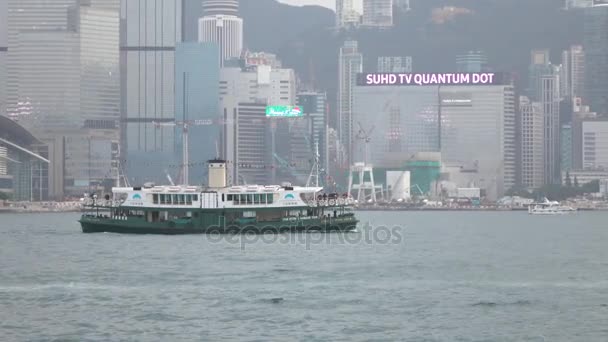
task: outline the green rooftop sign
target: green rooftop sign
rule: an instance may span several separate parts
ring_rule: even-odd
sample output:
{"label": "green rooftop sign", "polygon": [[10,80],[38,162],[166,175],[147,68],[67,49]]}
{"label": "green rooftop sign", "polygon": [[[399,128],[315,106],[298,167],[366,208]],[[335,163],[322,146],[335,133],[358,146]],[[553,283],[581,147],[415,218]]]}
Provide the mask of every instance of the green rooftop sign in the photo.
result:
{"label": "green rooftop sign", "polygon": [[300,106],[266,106],[266,117],[299,117],[303,116],[303,112]]}

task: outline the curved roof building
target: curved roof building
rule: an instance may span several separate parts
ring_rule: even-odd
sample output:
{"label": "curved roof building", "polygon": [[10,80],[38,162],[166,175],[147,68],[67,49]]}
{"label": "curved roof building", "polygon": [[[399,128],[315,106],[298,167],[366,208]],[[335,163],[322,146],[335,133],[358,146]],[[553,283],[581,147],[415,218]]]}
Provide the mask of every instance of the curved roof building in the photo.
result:
{"label": "curved roof building", "polygon": [[205,0],[202,5],[203,9],[203,16],[228,15],[238,16],[239,0]]}

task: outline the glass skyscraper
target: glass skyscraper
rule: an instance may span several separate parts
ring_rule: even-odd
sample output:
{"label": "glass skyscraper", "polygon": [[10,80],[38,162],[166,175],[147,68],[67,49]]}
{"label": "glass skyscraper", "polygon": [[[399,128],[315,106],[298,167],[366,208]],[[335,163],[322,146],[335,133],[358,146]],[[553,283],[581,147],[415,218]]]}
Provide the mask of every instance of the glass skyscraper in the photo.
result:
{"label": "glass skyscraper", "polygon": [[122,143],[122,158],[126,168],[127,177],[131,183],[138,184],[149,181],[166,184],[166,174],[178,168],[174,157],[175,128],[157,125],[157,123],[174,121],[175,115],[175,48],[177,43],[181,42],[183,29],[182,12],[183,0],[145,1],[129,1],[123,0],[121,4],[121,90]]}
{"label": "glass skyscraper", "polygon": [[[219,157],[218,151],[221,144],[220,135],[222,125],[219,114],[219,57],[218,46],[214,43],[203,43],[189,42],[176,45],[176,57],[175,78],[176,82],[175,95],[175,121],[188,122],[189,161],[188,184],[201,184],[205,179],[206,161]],[[182,126],[176,126],[176,155],[182,156]],[[184,160],[180,159],[180,164],[184,164]]]}

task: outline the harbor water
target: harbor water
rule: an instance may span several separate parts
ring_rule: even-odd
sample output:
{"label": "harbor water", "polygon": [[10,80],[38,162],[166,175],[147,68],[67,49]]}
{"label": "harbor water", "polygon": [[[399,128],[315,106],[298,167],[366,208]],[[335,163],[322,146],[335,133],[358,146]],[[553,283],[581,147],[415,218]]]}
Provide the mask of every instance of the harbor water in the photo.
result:
{"label": "harbor water", "polygon": [[0,214],[0,341],[15,341],[341,341],[608,341],[608,212],[581,212],[571,215],[535,216],[522,212],[358,212],[362,223],[357,233],[264,235],[260,236],[144,236],[81,233],[75,213],[21,214]]}

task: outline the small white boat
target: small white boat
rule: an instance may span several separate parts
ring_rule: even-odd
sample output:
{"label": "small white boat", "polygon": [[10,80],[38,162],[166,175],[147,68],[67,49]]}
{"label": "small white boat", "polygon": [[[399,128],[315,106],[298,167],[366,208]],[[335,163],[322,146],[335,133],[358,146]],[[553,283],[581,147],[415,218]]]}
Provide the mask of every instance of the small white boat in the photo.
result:
{"label": "small white boat", "polygon": [[545,215],[549,215],[564,214],[573,213],[577,211],[577,209],[569,206],[562,206],[559,202],[555,201],[550,201],[545,197],[543,202],[533,203],[528,206],[528,214]]}

